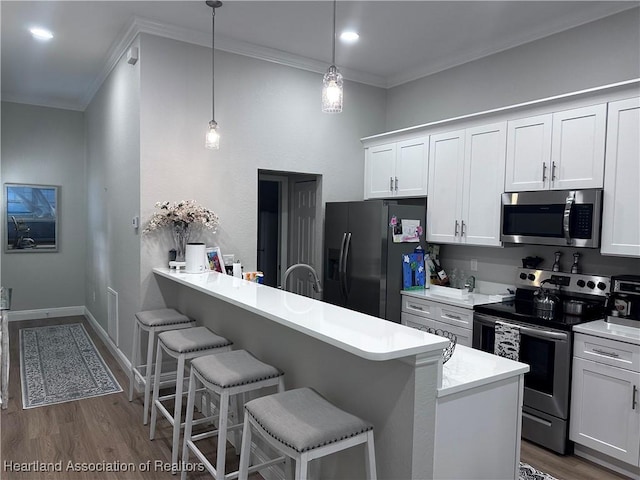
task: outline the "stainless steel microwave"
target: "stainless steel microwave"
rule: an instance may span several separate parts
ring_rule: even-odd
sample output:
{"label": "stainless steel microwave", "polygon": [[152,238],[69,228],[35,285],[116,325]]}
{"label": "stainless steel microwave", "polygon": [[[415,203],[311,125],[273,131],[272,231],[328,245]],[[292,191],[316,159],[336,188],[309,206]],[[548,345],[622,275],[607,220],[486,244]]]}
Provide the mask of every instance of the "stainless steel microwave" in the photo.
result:
{"label": "stainless steel microwave", "polygon": [[508,193],[502,194],[501,241],[510,243],[598,248],[600,244],[601,215],[602,207],[602,189],[589,189],[587,190],[568,190]]}

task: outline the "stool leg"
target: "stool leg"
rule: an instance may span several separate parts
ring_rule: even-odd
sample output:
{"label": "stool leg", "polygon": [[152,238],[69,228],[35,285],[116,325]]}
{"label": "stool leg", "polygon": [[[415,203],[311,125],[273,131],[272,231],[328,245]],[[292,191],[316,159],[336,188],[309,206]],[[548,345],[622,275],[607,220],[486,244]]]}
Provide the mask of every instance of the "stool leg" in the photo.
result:
{"label": "stool leg", "polygon": [[[232,406],[232,412],[233,424],[238,424],[242,422],[240,418],[240,412],[244,403],[244,393],[239,393],[241,394],[234,395]],[[239,429],[235,429],[233,433],[234,437],[234,447],[236,455],[240,455],[241,447],[241,433]],[[242,405],[240,402],[242,398]]]}
{"label": "stool leg", "polygon": [[374,440],[373,431],[369,431],[367,434],[367,441],[365,445],[365,456],[366,478],[369,480],[376,480],[377,478],[375,458]]}
{"label": "stool leg", "polygon": [[175,398],[175,402],[173,424],[172,461],[172,474],[176,474],[176,466],[178,458],[179,439],[181,428],[181,417],[183,385],[184,379],[185,357],[183,354],[178,357],[178,366],[176,387]]}
{"label": "stool leg", "polygon": [[248,469],[250,464],[251,446],[251,430],[248,417],[245,416],[242,437],[242,443],[240,460],[239,465],[239,473],[238,480],[247,480],[248,476]]}
{"label": "stool leg", "polygon": [[189,447],[187,442],[191,439],[193,416],[194,412],[196,384],[197,380],[194,373],[193,367],[190,374],[188,397],[183,444],[181,480],[186,480],[187,474],[187,470],[186,465],[189,460]]}
{"label": "stool leg", "polygon": [[133,342],[133,346],[131,360],[130,378],[129,393],[129,402],[133,401],[133,394],[135,381],[135,377],[134,368],[137,368],[138,355],[140,328],[138,321],[136,320],[134,327]]}
{"label": "stool leg", "polygon": [[295,480],[307,480],[308,474],[308,456],[303,452],[296,460],[295,476]]}
{"label": "stool leg", "polygon": [[149,402],[151,386],[151,367],[153,360],[153,351],[155,336],[155,330],[151,328],[148,333],[147,360],[145,371],[145,386],[144,407],[144,411],[143,424],[147,426],[148,420],[148,416]]}
{"label": "stool leg", "polygon": [[162,348],[160,342],[158,342],[157,347],[156,361],[155,368],[155,376],[153,394],[151,409],[150,440],[154,440],[157,417],[157,411],[156,402],[159,396],[159,391],[161,371],[162,361]]}
{"label": "stool leg", "polygon": [[220,410],[218,434],[218,439],[216,465],[216,479],[224,479],[226,464],[226,441],[228,421],[229,407],[230,398],[228,392],[223,391],[220,396]]}

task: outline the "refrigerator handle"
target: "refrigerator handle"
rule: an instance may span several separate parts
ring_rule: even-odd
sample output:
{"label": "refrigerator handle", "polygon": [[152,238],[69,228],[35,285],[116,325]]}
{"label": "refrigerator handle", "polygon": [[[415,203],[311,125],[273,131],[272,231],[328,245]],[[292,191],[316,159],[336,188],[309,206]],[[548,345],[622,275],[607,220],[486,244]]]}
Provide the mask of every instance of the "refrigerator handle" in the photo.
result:
{"label": "refrigerator handle", "polygon": [[338,271],[340,286],[340,292],[342,296],[346,299],[344,275],[345,275],[343,268],[344,261],[345,249],[347,235],[344,231],[341,243],[340,254],[339,258]]}
{"label": "refrigerator handle", "polygon": [[349,295],[347,284],[347,264],[349,255],[349,251],[352,234],[353,233],[349,232],[346,238],[346,242],[344,250],[343,272],[343,286],[345,297],[345,299],[348,298],[348,293]]}

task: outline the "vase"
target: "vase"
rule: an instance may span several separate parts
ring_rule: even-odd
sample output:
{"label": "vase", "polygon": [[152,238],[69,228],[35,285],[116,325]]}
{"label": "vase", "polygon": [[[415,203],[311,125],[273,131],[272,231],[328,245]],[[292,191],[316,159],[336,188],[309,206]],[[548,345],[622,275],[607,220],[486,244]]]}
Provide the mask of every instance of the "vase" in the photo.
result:
{"label": "vase", "polygon": [[185,258],[186,246],[189,240],[189,229],[188,225],[183,225],[177,224],[173,226],[172,232],[174,237],[176,252],[176,261],[184,262]]}

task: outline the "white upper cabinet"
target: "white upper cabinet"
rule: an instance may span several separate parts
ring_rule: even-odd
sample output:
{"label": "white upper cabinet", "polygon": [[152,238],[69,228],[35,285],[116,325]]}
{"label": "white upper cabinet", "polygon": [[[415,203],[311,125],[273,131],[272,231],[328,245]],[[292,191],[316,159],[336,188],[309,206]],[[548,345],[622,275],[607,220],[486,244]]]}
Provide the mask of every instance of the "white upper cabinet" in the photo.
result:
{"label": "white upper cabinet", "polygon": [[604,181],[603,210],[603,219],[601,241],[601,253],[604,254],[640,257],[640,107],[640,97],[608,103],[608,120],[606,162]]}
{"label": "white upper cabinet", "polygon": [[603,181],[606,121],[606,103],[514,120],[508,123],[505,191],[510,192],[555,189],[559,190],[566,189],[603,188]]}
{"label": "white upper cabinet", "polygon": [[500,245],[500,205],[504,182],[506,130],[506,123],[502,122],[431,136],[429,167],[429,188],[430,192],[427,217],[427,240],[436,243],[460,243],[478,245]]}
{"label": "white upper cabinet", "polygon": [[428,137],[420,137],[415,139],[405,140],[367,148],[365,155],[365,199],[376,198],[409,197],[423,196],[427,194],[428,147],[429,149]]}

